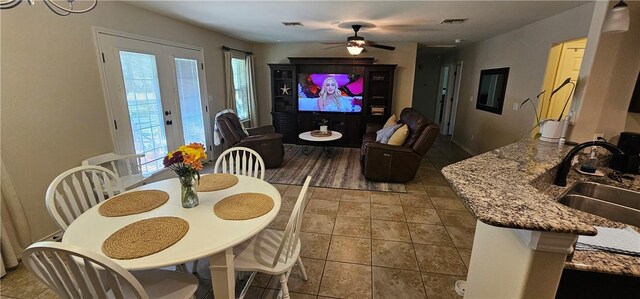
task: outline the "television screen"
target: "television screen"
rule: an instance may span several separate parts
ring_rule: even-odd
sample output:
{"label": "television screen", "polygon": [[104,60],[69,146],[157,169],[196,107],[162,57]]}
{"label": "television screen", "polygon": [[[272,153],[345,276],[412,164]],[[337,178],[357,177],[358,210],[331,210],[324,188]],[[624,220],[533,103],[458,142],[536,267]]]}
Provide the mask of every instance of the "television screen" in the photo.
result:
{"label": "television screen", "polygon": [[322,74],[318,73],[310,74],[305,74],[301,73],[298,77],[298,111],[359,113],[362,111],[363,78],[361,75],[353,74]]}

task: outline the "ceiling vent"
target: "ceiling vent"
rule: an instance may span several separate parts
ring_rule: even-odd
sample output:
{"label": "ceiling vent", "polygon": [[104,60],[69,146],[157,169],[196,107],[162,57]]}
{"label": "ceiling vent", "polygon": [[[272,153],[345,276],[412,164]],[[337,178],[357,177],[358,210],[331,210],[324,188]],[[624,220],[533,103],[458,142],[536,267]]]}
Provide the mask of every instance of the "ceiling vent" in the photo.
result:
{"label": "ceiling vent", "polygon": [[450,19],[444,19],[439,23],[442,24],[461,24],[467,20],[469,19],[465,18],[461,18],[455,19],[456,18],[452,18]]}
{"label": "ceiling vent", "polygon": [[283,25],[288,27],[297,26],[305,26],[300,22],[285,22],[283,21],[282,23]]}

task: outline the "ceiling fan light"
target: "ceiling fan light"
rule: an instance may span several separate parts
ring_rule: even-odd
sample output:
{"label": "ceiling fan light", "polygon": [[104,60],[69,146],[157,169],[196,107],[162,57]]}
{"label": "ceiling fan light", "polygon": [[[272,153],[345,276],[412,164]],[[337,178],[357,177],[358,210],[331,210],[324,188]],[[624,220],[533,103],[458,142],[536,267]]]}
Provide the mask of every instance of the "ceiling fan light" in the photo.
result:
{"label": "ceiling fan light", "polygon": [[607,15],[601,32],[606,32],[617,33],[629,31],[630,17],[629,9],[627,4],[622,1],[615,5]]}
{"label": "ceiling fan light", "polygon": [[360,54],[363,50],[364,48],[359,46],[351,45],[347,47],[347,51],[348,50],[350,54],[355,56]]}

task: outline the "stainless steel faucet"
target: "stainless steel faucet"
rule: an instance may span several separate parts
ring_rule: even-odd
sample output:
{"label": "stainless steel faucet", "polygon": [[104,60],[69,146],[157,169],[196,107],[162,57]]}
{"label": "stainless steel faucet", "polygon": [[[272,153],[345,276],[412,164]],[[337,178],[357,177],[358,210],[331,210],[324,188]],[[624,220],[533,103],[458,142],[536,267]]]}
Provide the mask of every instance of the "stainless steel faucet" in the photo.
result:
{"label": "stainless steel faucet", "polygon": [[560,186],[566,186],[566,179],[571,167],[571,162],[574,156],[579,153],[582,149],[593,146],[599,146],[604,148],[610,151],[611,153],[624,154],[622,150],[615,145],[604,141],[590,141],[578,145],[573,148],[564,158],[558,168],[554,184]]}

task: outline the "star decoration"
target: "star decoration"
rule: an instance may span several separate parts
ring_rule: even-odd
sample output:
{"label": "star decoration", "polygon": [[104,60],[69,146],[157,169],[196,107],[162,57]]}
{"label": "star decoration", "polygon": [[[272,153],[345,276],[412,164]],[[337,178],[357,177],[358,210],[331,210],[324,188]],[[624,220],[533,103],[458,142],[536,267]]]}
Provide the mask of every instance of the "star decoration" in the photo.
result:
{"label": "star decoration", "polygon": [[290,88],[285,84],[283,88],[280,88],[282,92],[283,95],[286,95],[284,94],[288,95],[289,93]]}

